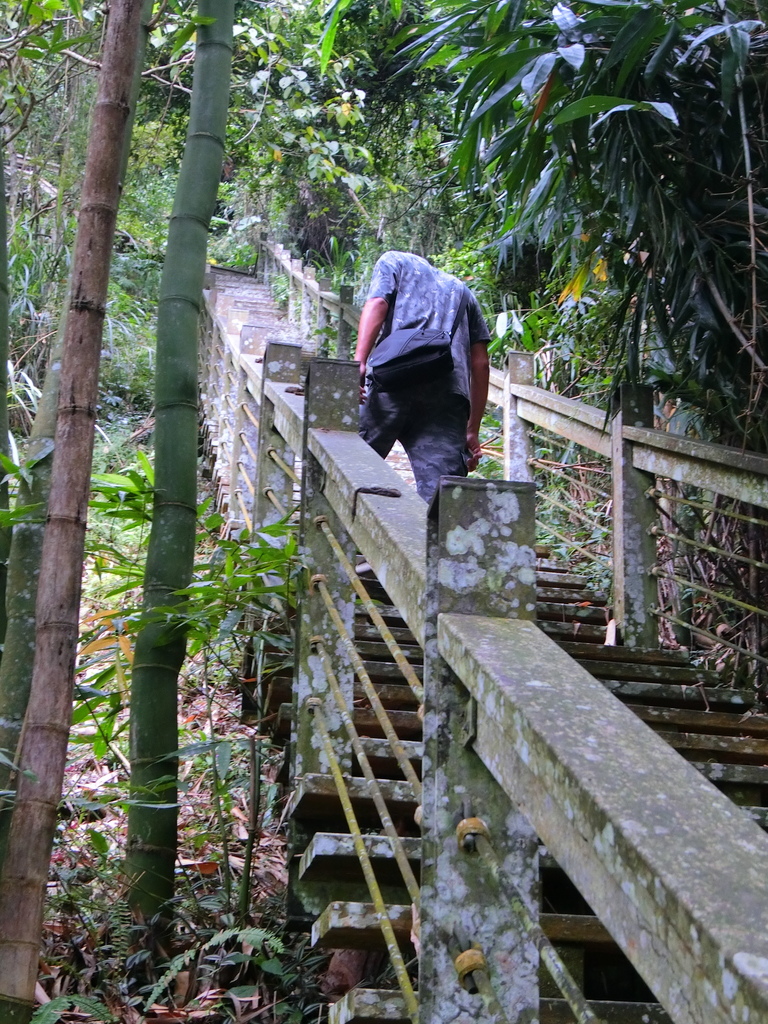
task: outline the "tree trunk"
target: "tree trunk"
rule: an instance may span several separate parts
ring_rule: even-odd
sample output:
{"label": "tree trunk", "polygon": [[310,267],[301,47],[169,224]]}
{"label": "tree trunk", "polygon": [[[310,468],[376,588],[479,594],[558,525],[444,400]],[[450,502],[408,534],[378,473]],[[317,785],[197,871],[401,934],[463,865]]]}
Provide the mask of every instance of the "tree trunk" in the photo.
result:
{"label": "tree trunk", "polygon": [[103,52],[98,94],[89,138],[62,361],[49,510],[43,543],[36,612],[36,646],[29,704],[20,746],[20,776],[0,888],[0,1021],[27,1021],[32,1013],[49,860],[62,784],[71,715],[72,688],[78,625],[82,567],[98,387],[98,374],[111,252],[119,194],[121,160],[139,32],[142,0],[111,0]]}
{"label": "tree trunk", "polygon": [[[9,455],[8,431],[9,427],[7,394],[8,390],[7,369],[9,349],[9,299],[7,245],[7,221],[5,197],[4,146],[0,137],[0,454]],[[4,642],[7,621],[6,604],[6,597],[8,562],[11,540],[11,528],[0,526],[0,646]],[[4,481],[0,486],[0,511],[8,510],[9,504],[8,484]]]}
{"label": "tree trunk", "polygon": [[[50,353],[44,382],[27,450],[28,479],[20,482],[18,500],[20,506],[34,508],[14,526],[8,562],[7,593],[7,626],[3,656],[0,666],[0,750],[5,750],[13,760],[18,756],[18,746],[29,697],[35,648],[28,642],[35,629],[35,608],[46,512],[48,505],[59,390],[60,367],[66,317],[62,316],[57,336]],[[142,26],[131,90],[131,110],[126,128],[120,172],[121,183],[125,178],[130,146],[130,134],[139,91],[153,5],[153,0],[143,0]],[[8,799],[0,803],[0,874],[4,862],[12,805]],[[0,790],[9,791],[15,786],[15,775],[7,765],[0,764]],[[67,291],[67,307],[72,288]]]}
{"label": "tree trunk", "polygon": [[171,218],[158,313],[157,343],[154,512],[145,573],[144,608],[148,621],[137,638],[132,675],[131,718],[131,780],[134,805],[130,806],[126,873],[131,887],[129,899],[136,913],[147,920],[165,911],[173,895],[177,834],[176,784],[177,764],[177,681],[185,650],[184,625],[171,626],[152,619],[153,609],[175,604],[174,593],[190,583],[195,545],[197,492],[197,342],[209,222],[213,215],[222,165],[230,80],[234,0],[199,0],[200,17],[216,17],[216,22],[198,28],[189,129]]}

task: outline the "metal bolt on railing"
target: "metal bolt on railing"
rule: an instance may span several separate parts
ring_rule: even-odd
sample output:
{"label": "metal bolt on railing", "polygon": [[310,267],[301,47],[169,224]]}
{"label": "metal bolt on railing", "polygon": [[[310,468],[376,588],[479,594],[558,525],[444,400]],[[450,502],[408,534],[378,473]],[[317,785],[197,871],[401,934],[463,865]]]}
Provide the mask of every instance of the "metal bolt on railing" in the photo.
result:
{"label": "metal bolt on railing", "polygon": [[292,467],[286,462],[282,458],[275,447],[270,446],[266,448],[266,453],[271,460],[291,479],[293,483],[300,486],[301,482],[298,476]]}

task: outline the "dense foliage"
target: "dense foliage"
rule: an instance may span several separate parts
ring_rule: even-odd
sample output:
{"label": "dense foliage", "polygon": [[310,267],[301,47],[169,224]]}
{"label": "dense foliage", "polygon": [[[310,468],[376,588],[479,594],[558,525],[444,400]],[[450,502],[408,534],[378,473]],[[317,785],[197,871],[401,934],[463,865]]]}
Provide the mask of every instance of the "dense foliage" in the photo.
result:
{"label": "dense foliage", "polygon": [[457,172],[492,224],[503,248],[519,254],[528,240],[549,248],[571,279],[560,300],[579,299],[590,285],[601,295],[616,293],[608,321],[616,343],[616,377],[655,382],[667,398],[677,399],[698,418],[698,428],[718,439],[765,451],[768,441],[764,386],[768,344],[763,296],[768,275],[765,245],[767,209],[763,120],[765,94],[763,70],[767,41],[759,3],[583,3],[547,5],[509,1],[478,6],[456,0],[439,4],[431,22],[421,27],[411,48],[427,65],[445,64],[460,81],[456,94],[459,142],[451,156]]}

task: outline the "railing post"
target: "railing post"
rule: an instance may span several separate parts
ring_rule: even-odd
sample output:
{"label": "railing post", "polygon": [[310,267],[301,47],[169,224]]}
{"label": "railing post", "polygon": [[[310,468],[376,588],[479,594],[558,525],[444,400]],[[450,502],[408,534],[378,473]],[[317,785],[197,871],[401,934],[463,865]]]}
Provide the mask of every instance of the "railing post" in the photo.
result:
{"label": "railing post", "polygon": [[301,321],[300,325],[303,338],[307,340],[310,338],[313,324],[312,305],[312,294],[310,290],[307,286],[307,281],[315,281],[316,277],[316,271],[314,267],[307,266],[303,272],[303,279],[301,289]]}
{"label": "railing post", "polygon": [[327,682],[321,660],[313,650],[312,637],[319,636],[323,638],[335,664],[340,685],[349,706],[353,705],[353,673],[339,640],[337,631],[313,580],[321,576],[332,594],[344,625],[352,634],[354,627],[354,590],[317,523],[318,517],[325,517],[349,559],[355,563],[356,548],[323,493],[325,473],[307,446],[309,429],[349,430],[358,420],[358,387],[357,368],[353,364],[317,359],[311,361],[305,390],[303,471],[300,540],[300,550],[309,575],[301,597],[297,682],[294,688],[296,735],[294,768],[297,775],[328,769],[317,743],[306,701],[310,697],[321,697],[326,703],[324,711],[331,725],[331,732],[340,738],[340,761],[347,771],[351,765],[349,745]]}
{"label": "railing post", "polygon": [[323,277],[317,280],[318,289],[315,322],[315,328],[318,339],[318,354],[324,357],[329,355],[329,339],[327,330],[328,324],[328,311],[323,302],[323,293],[331,291],[332,285],[332,279]]}
{"label": "railing post", "polygon": [[503,407],[504,479],[519,481],[533,481],[533,476],[530,464],[531,450],[529,427],[517,414],[517,399],[510,391],[509,384],[534,385],[534,357],[532,352],[510,352],[508,358]]}
{"label": "railing post", "polygon": [[617,409],[613,417],[611,431],[612,465],[614,612],[624,643],[631,647],[658,648],[658,626],[650,610],[657,602],[657,582],[649,572],[656,560],[656,541],[649,531],[656,520],[656,509],[646,493],[654,483],[653,476],[634,467],[632,461],[632,444],[623,438],[623,426],[653,427],[653,390],[647,386],[621,384]]}
{"label": "railing post", "polygon": [[[354,631],[354,590],[318,524],[318,516],[327,521],[349,560],[355,561],[356,547],[323,494],[325,473],[309,449],[308,438],[310,429],[349,430],[351,422],[356,425],[358,412],[358,378],[355,366],[326,360],[312,360],[307,377],[303,420],[304,430],[300,549],[306,575],[300,588],[291,741],[291,769],[294,780],[316,773],[331,773],[308,705],[309,698],[319,698],[342,772],[351,773],[352,753],[315,639],[320,638],[333,663],[337,681],[348,707],[354,704],[354,674],[320,589],[321,582],[325,584],[345,628],[352,635]],[[305,849],[309,836],[300,822],[292,821],[289,834],[289,872],[288,915],[293,920],[312,920],[320,914],[328,902],[327,892],[321,888],[304,884],[298,879],[295,867],[296,855]]]}
{"label": "railing post", "polygon": [[298,279],[299,279],[302,273],[303,265],[301,259],[290,259],[289,282],[289,299],[288,318],[291,323],[300,323],[302,314],[302,300],[303,288]]}
{"label": "railing post", "polygon": [[349,359],[351,355],[351,349],[352,333],[351,328],[344,315],[346,306],[352,306],[354,298],[354,286],[342,284],[339,289],[339,297],[340,301],[337,344],[337,357],[340,359]]}
{"label": "railing post", "polygon": [[270,381],[298,385],[300,380],[301,364],[301,346],[288,343],[268,342],[265,349],[258,427],[257,463],[254,482],[253,523],[254,529],[272,524],[280,520],[283,516],[270,498],[270,494],[289,511],[293,506],[293,483],[271,457],[272,451],[290,465],[294,464],[295,456],[274,426],[275,409],[273,404],[266,394],[266,386]]}
{"label": "railing post", "polygon": [[268,248],[268,233],[263,230],[259,232],[257,252],[256,280],[265,285],[269,285],[269,278],[270,276],[268,266],[269,253]]}
{"label": "railing post", "polygon": [[[233,433],[232,437],[229,492],[230,497],[229,506],[230,529],[239,529],[246,525],[245,515],[247,503],[243,494],[241,484],[241,464],[244,472],[249,470],[252,477],[254,468],[244,457],[247,453],[242,441],[245,430],[245,421],[244,406],[246,398],[246,373],[240,364],[237,368],[237,386],[236,403],[233,412]],[[245,326],[241,331],[241,353],[243,349],[243,336],[249,329]]]}
{"label": "railing post", "polygon": [[[538,1019],[538,951],[509,909],[516,897],[535,920],[538,915],[538,842],[526,818],[515,807],[472,750],[475,719],[467,692],[439,655],[436,640],[439,614],[449,612],[470,616],[535,618],[534,489],[533,484],[443,478],[431,507],[428,525],[426,612],[423,828],[420,992],[420,1024],[441,1024],[449,1020],[471,1020],[487,1024]],[[466,991],[460,986],[454,964],[455,953],[468,949],[471,942],[479,945],[488,964],[488,975],[500,1007]],[[478,817],[487,825],[499,868],[497,877],[478,852],[469,852],[456,833],[459,821]]]}

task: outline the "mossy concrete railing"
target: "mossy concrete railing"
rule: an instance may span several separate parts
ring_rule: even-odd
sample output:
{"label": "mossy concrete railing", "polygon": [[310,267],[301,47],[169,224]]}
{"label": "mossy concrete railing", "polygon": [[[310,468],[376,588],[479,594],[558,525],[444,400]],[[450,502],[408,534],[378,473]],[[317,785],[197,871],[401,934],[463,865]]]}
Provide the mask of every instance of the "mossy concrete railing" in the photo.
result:
{"label": "mossy concrete railing", "polygon": [[[613,613],[624,644],[651,648],[659,645],[659,615],[651,613],[658,602],[657,581],[652,572],[658,554],[653,530],[658,522],[658,508],[649,494],[659,477],[768,509],[768,458],[654,429],[651,388],[622,386],[613,414],[534,386],[534,358],[531,353],[511,353],[505,371],[492,368],[488,406],[503,409],[504,478],[531,481],[530,426],[538,426],[610,459],[612,487],[612,515]],[[258,274],[263,283],[274,285],[278,276],[287,281],[288,317],[304,338],[305,353],[334,351],[341,358],[349,358],[360,314],[349,285],[333,292],[329,279],[318,279],[314,269],[262,234],[259,239]],[[228,372],[224,403],[235,404],[243,379],[247,390],[255,393],[259,385],[248,363],[247,340],[238,353],[220,352],[218,370]],[[230,492],[241,503],[250,484],[247,473],[238,474],[239,431],[250,432],[247,424],[230,434],[227,409],[220,426],[223,452],[230,446],[233,450]]]}
{"label": "mossy concrete railing", "polygon": [[[204,390],[221,404],[226,381],[214,388],[212,364],[238,366],[237,393],[250,410],[253,429],[250,525],[255,529],[292,507],[295,467],[301,462],[304,481],[311,481],[313,515],[319,502],[346,550],[362,552],[425,651],[424,853],[423,858],[421,1024],[439,1024],[446,1019],[496,1021],[502,1019],[461,988],[448,969],[450,928],[462,924],[483,943],[492,981],[511,1020],[532,1021],[537,1015],[536,947],[510,909],[516,900],[535,919],[536,837],[541,838],[677,1024],[763,1024],[768,1018],[768,837],[746,816],[541,632],[532,620],[533,513],[525,484],[446,481],[428,519],[426,504],[356,435],[356,367],[344,361],[313,361],[306,384],[301,377],[301,348],[271,344],[258,365],[233,354],[224,361],[215,342],[205,347]],[[546,422],[564,433],[591,430],[594,438],[609,433],[590,411],[511,380],[503,396],[509,421]],[[666,469],[679,472],[687,460],[730,468],[702,448],[681,450],[623,415],[610,451],[632,443],[628,465],[644,473],[654,452],[662,451]],[[456,843],[455,820],[467,799],[490,811],[488,825],[503,862],[493,878],[464,855]],[[295,692],[331,700],[303,636]],[[324,765],[299,705],[293,728],[296,746]],[[308,573],[327,573],[308,521],[301,526]],[[525,461],[519,450],[509,452],[508,463]],[[349,595],[342,595],[343,613],[348,615]]]}

